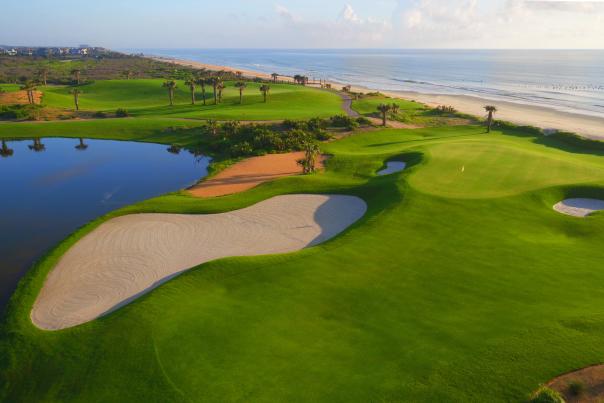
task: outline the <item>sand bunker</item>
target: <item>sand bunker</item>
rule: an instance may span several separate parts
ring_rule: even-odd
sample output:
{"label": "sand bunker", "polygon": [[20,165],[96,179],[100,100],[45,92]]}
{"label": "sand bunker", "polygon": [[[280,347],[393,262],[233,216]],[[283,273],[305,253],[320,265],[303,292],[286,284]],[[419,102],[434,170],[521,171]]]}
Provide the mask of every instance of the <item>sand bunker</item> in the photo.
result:
{"label": "sand bunker", "polygon": [[406,167],[406,163],[401,161],[388,161],[390,162],[386,162],[386,168],[382,169],[376,173],[381,176],[403,171]]}
{"label": "sand bunker", "polygon": [[[298,160],[304,158],[304,152],[293,152],[282,154],[270,154],[262,156],[250,158],[233,165],[213,177],[198,184],[189,189],[191,194],[198,197],[214,197],[237,193],[250,189],[262,183],[282,177],[287,176],[298,175],[302,172],[300,167],[297,163]],[[319,159],[319,169],[323,168],[323,162],[325,158],[322,155]]]}
{"label": "sand bunker", "polygon": [[275,197],[243,209],[227,213],[202,215],[162,214],[134,214],[111,219],[97,228],[74,245],[62,258],[48,276],[31,312],[32,322],[40,328],[50,330],[63,329],[87,322],[122,306],[186,270],[208,261],[231,256],[249,256],[292,252],[327,241],[361,218],[366,210],[366,203],[358,197],[341,195],[284,195]]}
{"label": "sand bunker", "polygon": [[[561,393],[567,402],[579,402],[592,403],[601,402],[604,397],[604,365],[600,364],[580,369],[579,370],[567,373],[555,378],[546,384],[547,386]],[[573,393],[572,386],[573,383],[582,385],[582,394]]]}
{"label": "sand bunker", "polygon": [[604,200],[593,199],[585,198],[570,198],[562,201],[553,206],[554,210],[555,210],[563,214],[579,217],[585,217],[592,213],[597,211],[604,210]]}

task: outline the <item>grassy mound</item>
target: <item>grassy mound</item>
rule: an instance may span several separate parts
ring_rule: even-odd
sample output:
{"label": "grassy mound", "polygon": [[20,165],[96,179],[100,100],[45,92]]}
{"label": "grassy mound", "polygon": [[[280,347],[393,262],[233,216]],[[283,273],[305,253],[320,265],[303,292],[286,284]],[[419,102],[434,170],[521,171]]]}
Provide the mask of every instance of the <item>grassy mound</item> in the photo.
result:
{"label": "grassy mound", "polygon": [[[234,82],[225,82],[226,88],[223,92],[223,102],[217,105],[213,104],[213,95],[211,86],[206,87],[207,105],[203,106],[201,88],[196,91],[197,105],[191,105],[190,89],[181,81],[177,82],[178,87],[175,91],[175,106],[169,107],[167,90],[162,87],[163,80],[153,79],[141,79],[139,80],[108,80],[95,82],[77,87],[83,92],[80,98],[80,106],[81,110],[114,112],[118,108],[125,108],[134,116],[167,116],[185,118],[240,120],[304,119],[317,116],[325,117],[341,113],[341,99],[335,94],[306,87],[284,84],[272,84],[268,101],[265,104],[259,88],[262,84],[250,82],[244,92],[243,103],[239,105],[239,90],[233,86]],[[50,86],[44,88],[44,103],[49,106],[70,109],[74,109],[73,96],[68,92],[73,88],[68,86]]]}
{"label": "grassy mound", "polygon": [[[604,320],[597,302],[603,299],[601,257],[603,213],[581,221],[557,214],[550,207],[563,194],[581,192],[577,184],[591,182],[585,193],[601,192],[604,183],[602,155],[589,149],[569,148],[556,140],[496,131],[487,136],[478,127],[448,127],[435,129],[372,131],[323,145],[324,151],[333,154],[325,173],[279,180],[238,195],[203,201],[176,193],[128,207],[87,225],[52,251],[22,281],[3,322],[0,369],[5,382],[0,392],[0,400],[16,401],[521,401],[537,386],[557,374],[601,360]],[[47,272],[68,247],[101,222],[115,215],[139,212],[209,213],[240,208],[277,194],[292,193],[345,193],[362,197],[370,206],[366,217],[345,234],[321,246],[288,255],[226,259],[206,264],[169,282],[113,314],[80,327],[52,333],[37,330],[28,319],[31,306]],[[408,156],[409,168],[398,175],[379,177],[374,173],[393,156]],[[467,177],[460,178],[460,164],[465,164]]]}

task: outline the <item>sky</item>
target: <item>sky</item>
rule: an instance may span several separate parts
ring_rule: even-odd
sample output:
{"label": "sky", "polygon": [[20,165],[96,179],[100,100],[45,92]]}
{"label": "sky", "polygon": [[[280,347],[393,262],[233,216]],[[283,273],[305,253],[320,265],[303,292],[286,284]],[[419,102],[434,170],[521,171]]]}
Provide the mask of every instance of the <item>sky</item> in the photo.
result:
{"label": "sky", "polygon": [[21,0],[4,3],[0,20],[0,44],[39,46],[72,46],[83,44],[119,49],[134,48],[484,48],[604,48],[604,1],[562,0],[222,0],[103,0],[86,2],[71,0]]}

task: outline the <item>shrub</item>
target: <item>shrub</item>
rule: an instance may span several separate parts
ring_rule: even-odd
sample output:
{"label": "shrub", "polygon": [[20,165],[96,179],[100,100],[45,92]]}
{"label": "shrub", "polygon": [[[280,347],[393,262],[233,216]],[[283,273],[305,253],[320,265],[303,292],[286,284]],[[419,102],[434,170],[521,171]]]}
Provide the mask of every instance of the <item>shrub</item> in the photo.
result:
{"label": "shrub", "polygon": [[345,128],[349,130],[352,130],[358,127],[359,125],[356,120],[348,116],[344,115],[335,115],[337,116],[333,116],[329,119],[331,126]]}
{"label": "shrub", "polygon": [[360,125],[364,126],[371,125],[372,123],[367,117],[361,116],[356,119],[356,122]]}
{"label": "shrub", "polygon": [[572,381],[568,384],[568,389],[569,393],[573,396],[580,396],[584,393],[585,389],[585,385],[580,381],[576,380]]}
{"label": "shrub", "polygon": [[98,111],[93,114],[93,117],[98,118],[106,118],[107,116],[107,114],[106,113],[102,111]]}
{"label": "shrub", "polygon": [[531,403],[565,403],[565,401],[561,395],[556,391],[544,386],[537,390],[529,402]]}
{"label": "shrub", "polygon": [[126,109],[120,108],[118,109],[117,109],[115,114],[117,118],[118,117],[126,117],[130,116],[129,113]]}

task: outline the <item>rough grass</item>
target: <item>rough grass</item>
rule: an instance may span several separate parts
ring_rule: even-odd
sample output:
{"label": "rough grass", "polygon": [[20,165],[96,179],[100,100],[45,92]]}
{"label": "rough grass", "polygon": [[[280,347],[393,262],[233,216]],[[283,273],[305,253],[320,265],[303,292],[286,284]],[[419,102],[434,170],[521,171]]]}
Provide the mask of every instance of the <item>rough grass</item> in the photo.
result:
{"label": "rough grass", "polygon": [[[341,113],[341,99],[335,94],[306,87],[286,84],[272,84],[267,104],[263,102],[263,97],[259,89],[261,84],[250,82],[244,92],[243,103],[239,105],[239,90],[233,86],[234,82],[225,82],[226,88],[223,92],[223,102],[217,105],[213,104],[213,95],[211,86],[206,87],[207,106],[202,106],[202,96],[200,87],[196,90],[197,105],[191,105],[190,91],[183,81],[178,81],[178,87],[175,92],[175,106],[169,107],[167,90],[162,87],[163,80],[151,79],[139,80],[110,80],[100,81],[78,87],[82,92],[80,99],[80,109],[87,110],[114,112],[118,108],[125,108],[134,116],[167,116],[183,118],[238,120],[255,120],[300,119],[315,117],[325,117]],[[44,88],[44,104],[53,107],[73,109],[73,96],[68,92],[73,88],[68,86],[50,86]]]}
{"label": "rough grass", "polygon": [[[248,401],[263,402],[286,401],[364,402],[369,401],[522,401],[540,384],[560,373],[601,361],[604,318],[598,303],[604,296],[601,257],[603,213],[582,220],[557,214],[550,207],[562,197],[579,193],[604,198],[601,155],[596,152],[512,132],[485,135],[476,127],[450,127],[410,131],[390,130],[367,132],[325,145],[324,151],[334,154],[325,173],[279,180],[238,195],[202,201],[176,193],[128,207],[90,224],[62,243],[35,267],[19,286],[3,323],[0,368],[4,382],[0,401]],[[343,235],[319,247],[288,255],[226,259],[205,264],[167,283],[128,306],[100,320],[60,332],[44,332],[32,327],[28,313],[47,272],[72,243],[112,215],[140,212],[218,212],[245,206],[274,195],[295,192],[339,192],[361,196],[370,206],[366,217]],[[375,177],[384,161],[397,155],[410,162],[410,168],[399,174]],[[469,179],[459,184],[459,165],[467,162]],[[572,184],[592,180],[590,187]]]}
{"label": "rough grass", "polygon": [[367,117],[381,117],[381,115],[377,110],[378,105],[395,103],[399,105],[400,109],[397,114],[389,113],[388,118],[394,120],[412,125],[432,127],[448,125],[462,125],[472,123],[472,119],[468,116],[455,113],[441,113],[418,102],[395,98],[387,97],[383,95],[364,96],[358,100],[352,102],[352,108],[360,114]]}

